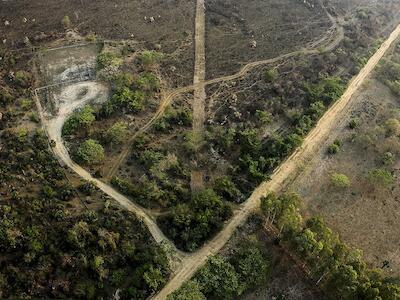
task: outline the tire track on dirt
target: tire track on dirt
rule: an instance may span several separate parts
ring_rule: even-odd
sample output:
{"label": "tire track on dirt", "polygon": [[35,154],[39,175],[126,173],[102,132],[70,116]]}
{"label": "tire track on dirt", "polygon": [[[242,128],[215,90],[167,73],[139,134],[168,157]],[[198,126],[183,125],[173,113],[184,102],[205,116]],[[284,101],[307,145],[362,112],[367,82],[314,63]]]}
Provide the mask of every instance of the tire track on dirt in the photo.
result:
{"label": "tire track on dirt", "polygon": [[332,105],[318,122],[316,126],[310,132],[304,140],[302,145],[282,164],[273,173],[270,180],[257,187],[247,201],[242,204],[239,209],[234,212],[234,216],[230,219],[223,229],[211,240],[204,245],[200,250],[184,259],[181,267],[172,279],[168,283],[153,299],[166,299],[168,295],[179,288],[183,283],[191,278],[201,266],[205,264],[209,256],[213,255],[219,252],[228,241],[236,229],[245,222],[250,214],[259,208],[261,199],[270,192],[280,192],[284,186],[285,181],[298,171],[299,166],[311,156],[325,140],[331,131],[335,128],[337,119],[347,112],[352,97],[375,67],[395,40],[400,36],[400,25],[398,25],[388,38],[375,53],[356,77],[351,80],[346,90],[339,100]]}

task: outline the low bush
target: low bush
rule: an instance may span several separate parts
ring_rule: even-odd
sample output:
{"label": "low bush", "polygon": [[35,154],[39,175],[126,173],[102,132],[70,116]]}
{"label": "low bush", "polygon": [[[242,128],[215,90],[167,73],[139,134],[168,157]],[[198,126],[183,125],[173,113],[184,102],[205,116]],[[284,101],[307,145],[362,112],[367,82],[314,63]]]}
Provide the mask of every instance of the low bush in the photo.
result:
{"label": "low bush", "polygon": [[175,242],[178,248],[188,251],[193,251],[196,249],[222,227],[224,221],[228,219],[232,214],[232,210],[230,206],[222,201],[222,199],[212,190],[206,189],[192,195],[192,199],[187,203],[181,203],[174,207],[170,215],[159,218],[158,221],[166,234]]}

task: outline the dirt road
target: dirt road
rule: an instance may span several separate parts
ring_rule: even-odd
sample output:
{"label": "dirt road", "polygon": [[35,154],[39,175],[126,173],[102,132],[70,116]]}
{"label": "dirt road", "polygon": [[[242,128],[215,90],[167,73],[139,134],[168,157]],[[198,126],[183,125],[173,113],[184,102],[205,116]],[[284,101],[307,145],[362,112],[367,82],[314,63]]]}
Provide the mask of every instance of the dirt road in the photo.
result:
{"label": "dirt road", "polygon": [[193,276],[196,272],[207,260],[209,256],[218,253],[230,238],[236,229],[243,224],[251,213],[259,208],[261,198],[273,191],[278,192],[284,187],[285,181],[296,173],[304,160],[311,156],[315,151],[325,140],[331,130],[335,128],[337,120],[344,114],[353,94],[358,90],[367,77],[375,67],[394,41],[400,36],[400,26],[399,24],[389,37],[369,60],[365,66],[356,77],[351,80],[347,89],[340,99],[329,109],[319,121],[316,126],[305,139],[301,147],[295,152],[279,167],[275,171],[271,177],[271,180],[263,183],[255,190],[247,201],[241,205],[232,218],[225,226],[221,232],[194,254],[188,257],[184,260],[180,269],[164,288],[153,299],[166,299],[167,295],[179,288],[182,284]]}
{"label": "dirt road", "polygon": [[196,135],[201,135],[203,131],[204,127],[205,115],[205,98],[206,100],[205,86],[204,81],[205,83],[205,15],[204,0],[197,0],[196,10],[195,29],[195,55],[194,76],[193,83],[194,91],[193,114],[193,130]]}

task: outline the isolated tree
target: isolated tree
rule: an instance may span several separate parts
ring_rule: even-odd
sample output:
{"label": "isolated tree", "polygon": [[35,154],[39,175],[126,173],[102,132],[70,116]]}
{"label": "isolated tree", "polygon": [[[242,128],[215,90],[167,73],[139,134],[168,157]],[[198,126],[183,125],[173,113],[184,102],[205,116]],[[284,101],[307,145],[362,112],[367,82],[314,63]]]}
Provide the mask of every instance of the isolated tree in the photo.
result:
{"label": "isolated tree", "polygon": [[342,299],[346,299],[350,300],[353,299],[357,299],[356,294],[357,290],[359,286],[359,276],[356,270],[350,265],[339,265],[337,269],[331,274],[327,287],[328,290]]}
{"label": "isolated tree", "polygon": [[400,299],[400,285],[396,284],[387,283],[382,286],[380,293],[381,299],[396,300]]}
{"label": "isolated tree", "polygon": [[101,144],[100,145],[97,141],[90,139],[89,139],[80,145],[75,154],[78,160],[86,164],[92,165],[93,164],[97,164],[103,161],[105,157],[104,153],[104,149]]}
{"label": "isolated tree", "polygon": [[302,221],[301,216],[298,211],[301,206],[301,200],[298,194],[292,193],[286,193],[278,197],[274,193],[270,193],[270,194],[263,198],[261,206],[262,210],[268,218],[268,220],[275,224],[281,232],[294,230],[298,229]]}
{"label": "isolated tree", "polygon": [[269,194],[261,199],[261,209],[264,214],[267,218],[267,219],[273,223],[274,223],[277,216],[279,217],[280,211],[280,201],[275,193],[269,193]]}
{"label": "isolated tree", "polygon": [[312,231],[308,228],[306,228],[299,234],[295,237],[295,242],[297,249],[297,251],[301,253],[304,257],[312,256],[316,255],[323,249],[324,245],[322,242],[317,239],[317,235]]}

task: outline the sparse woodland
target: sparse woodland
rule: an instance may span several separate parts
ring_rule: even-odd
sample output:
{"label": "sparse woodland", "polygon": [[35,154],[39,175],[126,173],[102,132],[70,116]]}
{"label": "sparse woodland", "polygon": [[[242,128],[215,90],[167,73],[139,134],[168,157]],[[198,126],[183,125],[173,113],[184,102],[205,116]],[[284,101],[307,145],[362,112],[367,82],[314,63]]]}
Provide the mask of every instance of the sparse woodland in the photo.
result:
{"label": "sparse woodland", "polygon": [[[239,78],[206,85],[207,101],[204,138],[199,142],[193,132],[193,88],[180,93],[161,111],[163,96],[178,82],[186,82],[187,78],[172,79],[167,77],[175,72],[170,63],[180,55],[164,53],[161,45],[151,43],[132,47],[121,42],[105,42],[97,57],[95,79],[110,87],[108,101],[100,104],[90,103],[76,109],[62,126],[62,136],[71,158],[95,177],[102,180],[145,209],[178,249],[189,253],[197,250],[218,233],[259,184],[269,179],[274,170],[302,144],[303,140],[329,107],[340,98],[351,78],[360,71],[385,37],[386,32],[378,31],[392,19],[392,13],[361,8],[343,20],[344,38],[334,50],[299,55],[281,62],[256,67]],[[148,299],[164,287],[174,270],[167,249],[154,241],[144,223],[132,213],[122,209],[91,182],[82,181],[56,160],[51,150],[55,141],[49,141],[41,126],[33,95],[38,79],[31,69],[32,53],[0,50],[0,299],[11,299]],[[397,278],[386,278],[379,270],[371,269],[364,260],[361,251],[346,245],[321,217],[302,215],[303,199],[295,193],[271,194],[262,199],[261,212],[255,217],[258,221],[251,224],[253,232],[268,231],[275,247],[283,250],[303,273],[304,280],[326,299],[361,299],[400,300],[400,286]],[[168,300],[238,299],[257,288],[268,285],[273,269],[272,256],[259,234],[252,234],[234,241],[207,262],[188,282],[169,296]],[[381,153],[377,167],[369,170],[366,178],[374,189],[386,188],[395,184],[393,165],[400,150],[383,150],[372,143],[378,140],[395,147],[400,134],[400,121],[395,117],[385,119],[364,143]],[[400,96],[400,55],[393,54],[379,65],[376,75],[395,95]],[[339,172],[330,174],[330,184],[335,191],[346,191],[352,184],[352,176]],[[324,150],[330,159],[341,152],[344,141],[337,139]],[[193,170],[204,170],[204,186],[199,190],[191,186]],[[61,23],[66,30],[74,27],[70,17],[65,16]],[[236,16],[242,31],[252,37],[252,31],[244,26],[245,21]],[[361,123],[355,117],[348,125],[350,130],[358,129]],[[311,10],[318,1],[299,1]],[[147,23],[153,23],[156,18],[144,16]],[[116,163],[120,168],[110,172]],[[284,293],[276,299],[286,299]]]}

